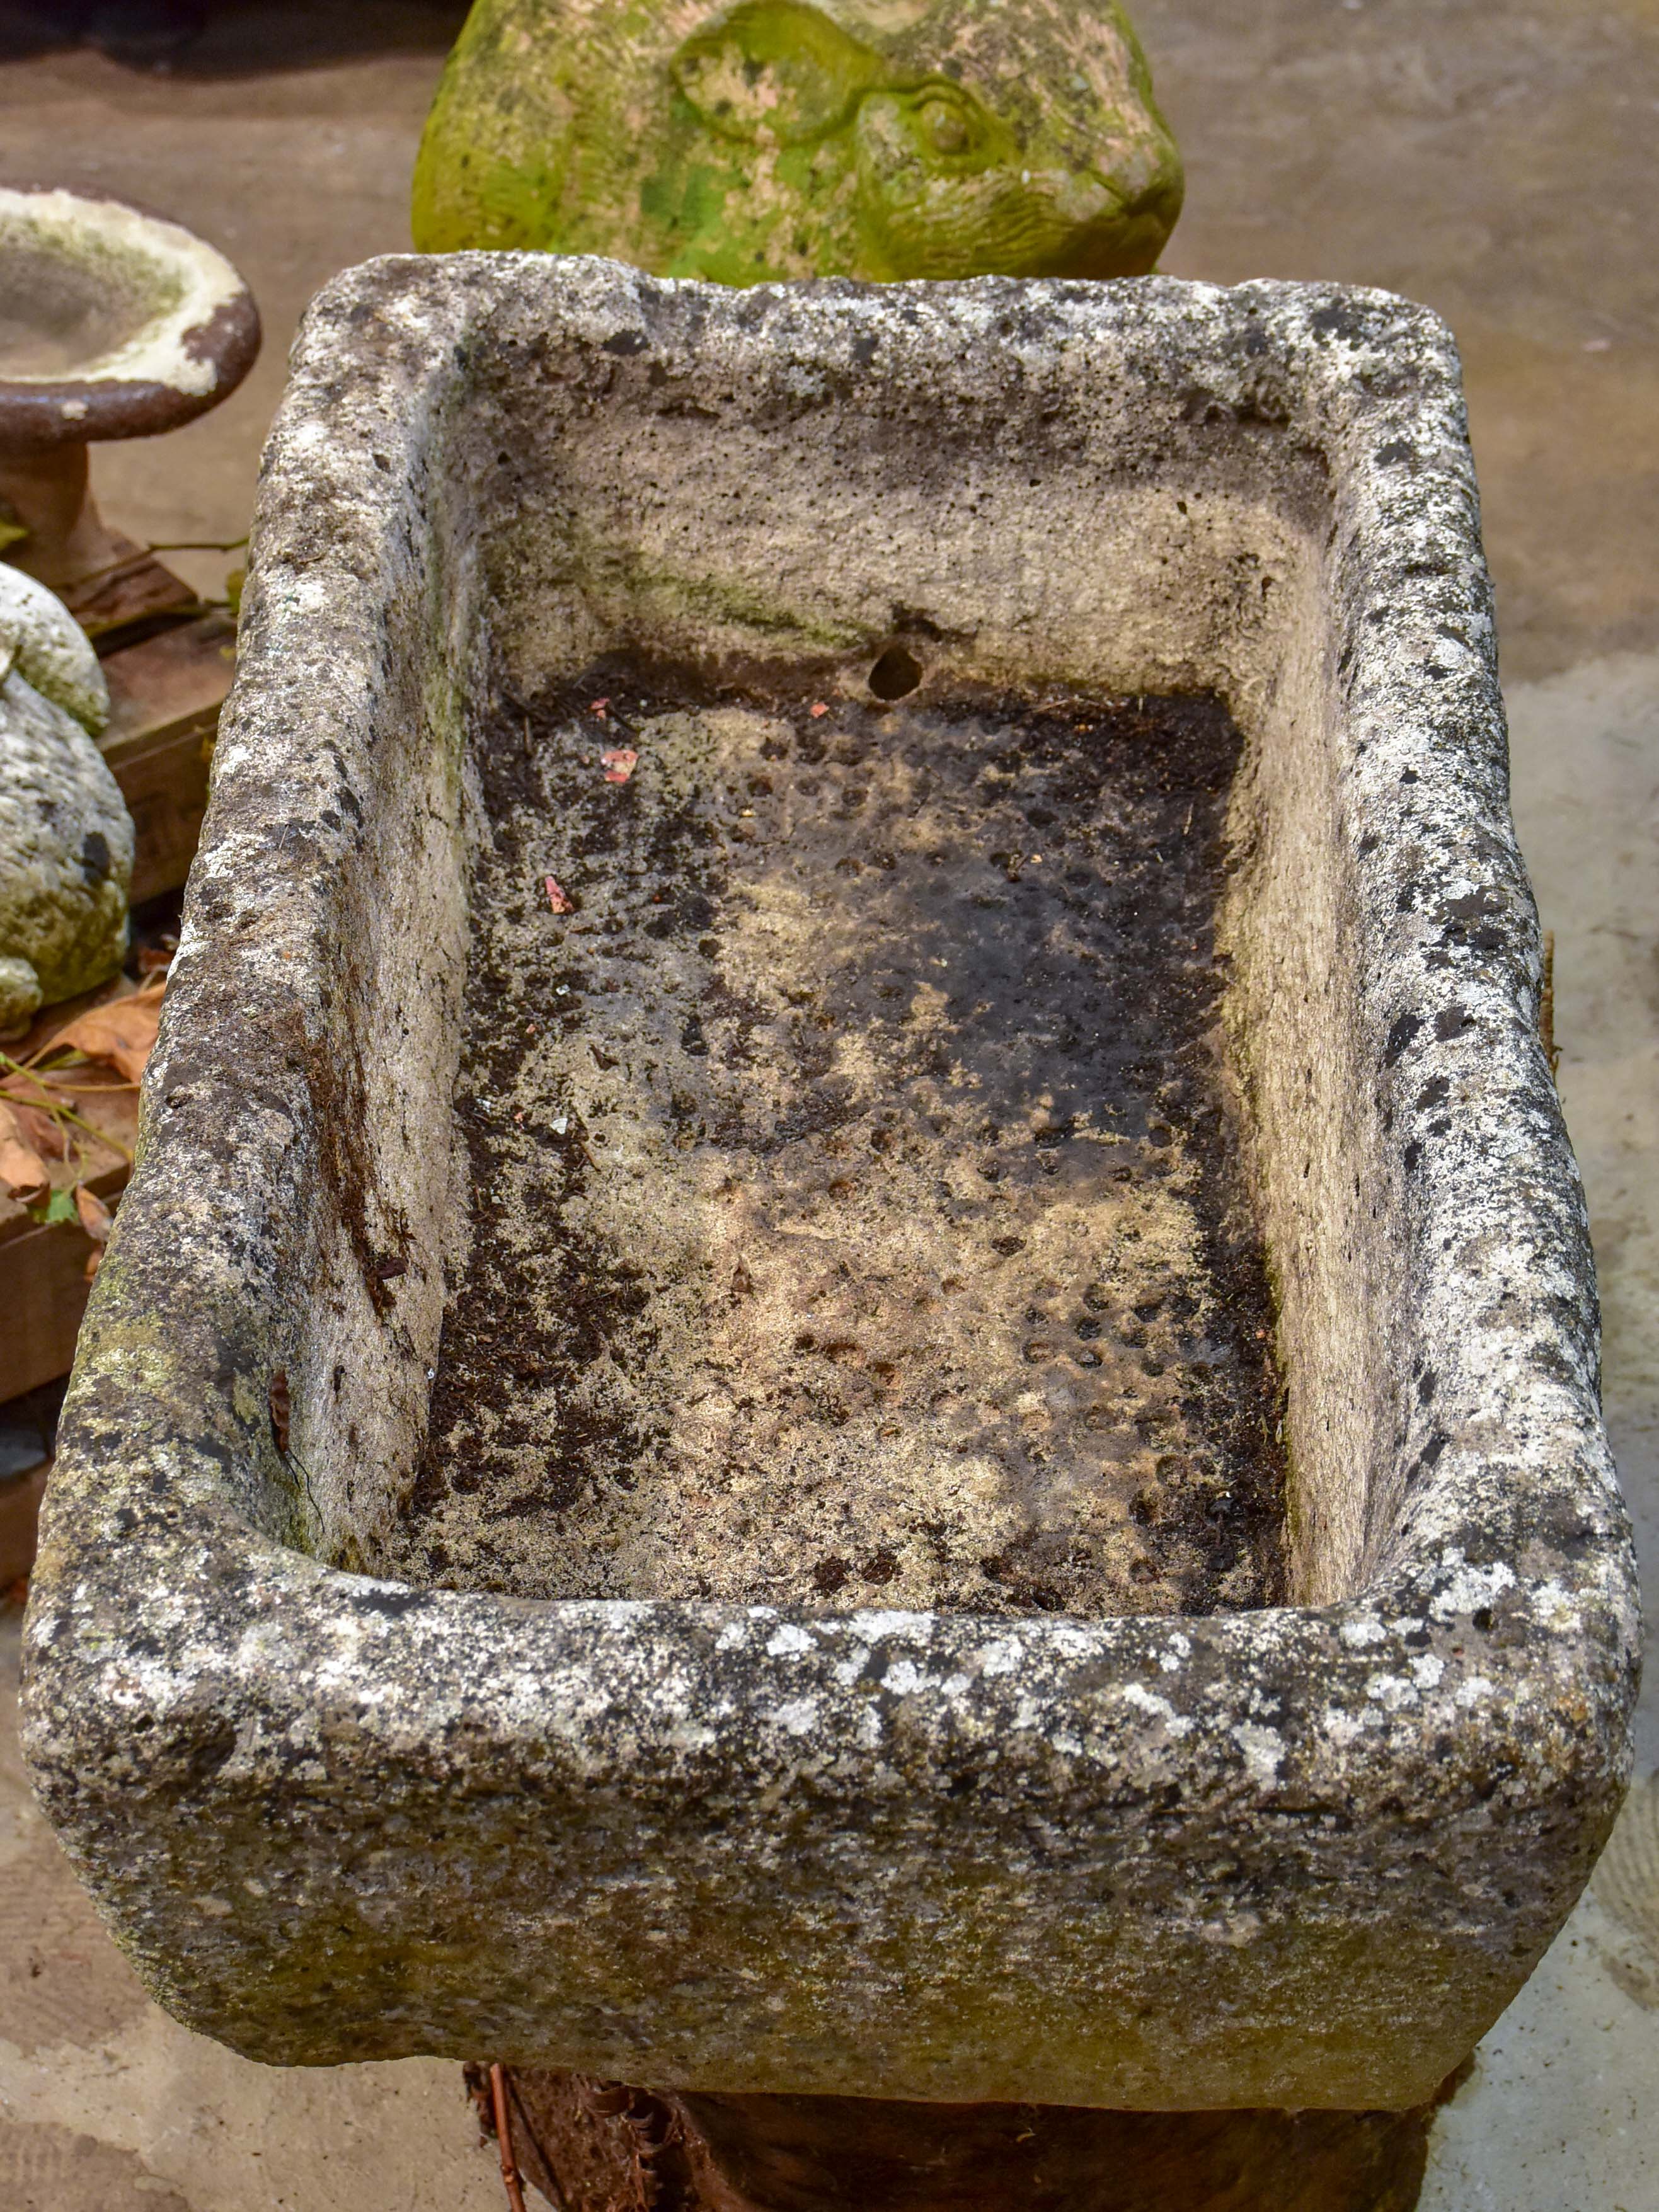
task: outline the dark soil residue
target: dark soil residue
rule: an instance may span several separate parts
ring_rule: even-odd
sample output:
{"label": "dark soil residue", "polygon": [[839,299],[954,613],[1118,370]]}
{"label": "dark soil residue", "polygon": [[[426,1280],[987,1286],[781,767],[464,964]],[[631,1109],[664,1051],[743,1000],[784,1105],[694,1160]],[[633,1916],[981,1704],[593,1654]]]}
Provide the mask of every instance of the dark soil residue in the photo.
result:
{"label": "dark soil residue", "polygon": [[1212,699],[939,701],[878,662],[894,699],[718,690],[687,669],[609,662],[528,709],[502,705],[476,752],[494,842],[478,858],[457,1127],[467,1163],[426,1464],[385,1567],[415,1580],[538,1596],[706,1597],[843,1609],[860,1604],[1089,1614],[1245,1608],[1282,1597],[1283,1468],[1268,1291],[1237,1161],[1217,1018],[1226,974],[1212,940],[1238,733]]}

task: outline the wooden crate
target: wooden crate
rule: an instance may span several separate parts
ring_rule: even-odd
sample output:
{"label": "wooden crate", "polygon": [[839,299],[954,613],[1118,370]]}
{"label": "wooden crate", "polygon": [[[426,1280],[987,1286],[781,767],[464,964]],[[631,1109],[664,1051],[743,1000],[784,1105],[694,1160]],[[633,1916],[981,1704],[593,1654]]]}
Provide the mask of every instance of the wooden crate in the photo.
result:
{"label": "wooden crate", "polygon": [[[85,1271],[94,1246],[77,1220],[43,1223],[23,1204],[0,1194],[0,1403],[68,1372],[89,1286]],[[70,1191],[80,1182],[112,1206],[126,1181],[137,1131],[137,1091],[129,1089],[82,1096],[77,1110],[112,1142],[77,1132],[82,1148],[78,1155],[73,1145],[66,1160],[50,1162],[52,1188]],[[16,1060],[35,1053],[82,1011],[109,995],[102,991],[70,1001],[43,1012],[26,1038],[5,1048]]]}
{"label": "wooden crate", "polygon": [[234,631],[228,616],[212,613],[106,654],[101,663],[111,692],[112,714],[100,744],[136,823],[137,847],[131,896],[134,905],[183,884],[196,848],[207,797],[209,762],[219,712],[233,673]]}
{"label": "wooden crate", "polygon": [[[112,702],[111,720],[100,744],[134,818],[137,837],[132,899],[136,904],[183,885],[194,853],[206,802],[209,763],[218,713],[232,678],[234,632],[228,617],[213,611],[123,644],[133,624],[129,608],[125,625],[104,624],[99,640]],[[0,1403],[66,1373],[70,1365],[88,1288],[85,1270],[92,1245],[77,1222],[40,1223],[17,1202],[0,1197]],[[89,1103],[89,1114],[117,1142],[112,1146],[91,1140],[79,1173],[75,1160],[52,1164],[54,1185],[68,1188],[79,1180],[110,1203],[123,1188],[129,1170],[120,1148],[131,1152],[136,1134],[136,1097],[130,1092]],[[82,1000],[47,1010],[24,1043],[9,1048],[16,1058],[35,1049],[90,1001]]]}

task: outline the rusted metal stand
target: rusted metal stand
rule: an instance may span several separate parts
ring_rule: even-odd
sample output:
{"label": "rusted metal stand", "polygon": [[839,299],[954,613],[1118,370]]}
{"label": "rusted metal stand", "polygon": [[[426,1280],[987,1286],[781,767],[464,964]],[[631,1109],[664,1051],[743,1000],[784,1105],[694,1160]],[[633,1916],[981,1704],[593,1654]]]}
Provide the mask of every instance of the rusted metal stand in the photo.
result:
{"label": "rusted metal stand", "polygon": [[[1027,2105],[922,2105],[840,2098],[659,2093],[553,2069],[502,2069],[517,2169],[562,2212],[1410,2212],[1419,2199],[1434,2104],[1401,2112],[1240,2111],[1177,2113],[1115,2112]],[[488,2069],[468,2069],[482,2112],[490,2114]]]}

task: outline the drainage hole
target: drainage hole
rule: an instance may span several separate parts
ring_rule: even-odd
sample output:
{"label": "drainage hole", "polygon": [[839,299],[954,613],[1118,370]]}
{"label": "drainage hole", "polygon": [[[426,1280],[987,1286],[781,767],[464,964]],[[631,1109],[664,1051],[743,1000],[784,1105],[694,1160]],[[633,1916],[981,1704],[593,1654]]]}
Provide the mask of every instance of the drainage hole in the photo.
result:
{"label": "drainage hole", "polygon": [[871,690],[880,701],[891,702],[906,696],[917,688],[922,678],[923,668],[912,653],[904,646],[895,643],[884,649],[870,672],[868,681]]}

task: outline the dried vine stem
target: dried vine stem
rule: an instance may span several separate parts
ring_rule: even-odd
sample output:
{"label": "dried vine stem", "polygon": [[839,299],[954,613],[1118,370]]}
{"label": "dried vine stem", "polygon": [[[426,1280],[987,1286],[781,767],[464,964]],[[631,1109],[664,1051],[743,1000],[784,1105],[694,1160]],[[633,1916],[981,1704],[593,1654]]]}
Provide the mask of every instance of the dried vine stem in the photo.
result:
{"label": "dried vine stem", "polygon": [[502,2180],[511,2212],[527,2212],[513,2147],[506,2081],[502,2066],[498,2063],[489,2066],[489,2082]]}
{"label": "dried vine stem", "polygon": [[1552,1076],[1558,1074],[1560,1053],[1555,1039],[1554,935],[1553,931],[1545,931],[1542,942],[1542,979],[1540,993],[1539,1021],[1540,1039]]}

